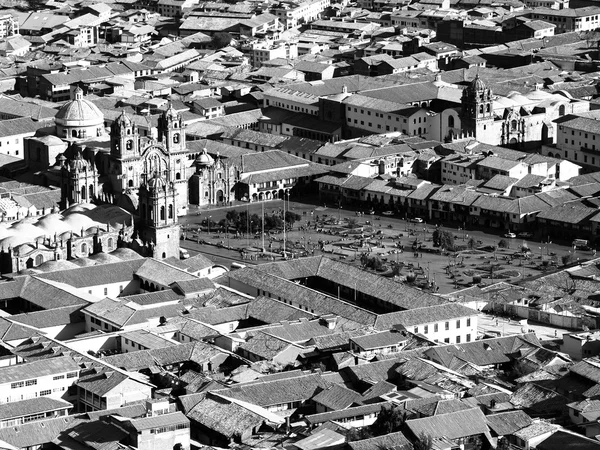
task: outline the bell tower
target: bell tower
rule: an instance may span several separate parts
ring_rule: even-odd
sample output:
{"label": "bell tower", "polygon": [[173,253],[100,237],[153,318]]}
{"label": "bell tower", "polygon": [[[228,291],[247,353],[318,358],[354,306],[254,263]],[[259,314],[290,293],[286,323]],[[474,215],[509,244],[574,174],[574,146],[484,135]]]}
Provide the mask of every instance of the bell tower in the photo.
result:
{"label": "bell tower", "polygon": [[185,152],[185,126],[180,115],[176,111],[171,104],[170,104],[167,110],[166,109],[158,120],[158,134],[159,140],[165,147],[169,153]]}
{"label": "bell tower", "polygon": [[118,159],[128,159],[126,158],[137,156],[139,143],[139,132],[137,127],[131,118],[123,112],[113,123],[111,127],[111,155]]}
{"label": "bell tower", "polygon": [[153,177],[140,187],[139,194],[140,236],[143,241],[149,244],[152,249],[152,256],[157,259],[172,257],[179,258],[180,229],[177,216],[177,192],[172,183],[167,181],[155,172]]}
{"label": "bell tower", "polygon": [[462,107],[461,118],[463,131],[468,135],[472,134],[476,139],[481,140],[487,132],[492,133],[491,126],[494,120],[493,111],[493,99],[492,92],[480,78],[477,74],[475,78],[469,86],[463,90],[461,101]]}
{"label": "bell tower", "polygon": [[94,163],[83,158],[82,149],[77,148],[74,159],[65,164],[62,159],[63,166],[61,172],[61,200],[64,208],[80,203],[89,203],[93,202],[98,194],[98,173]]}

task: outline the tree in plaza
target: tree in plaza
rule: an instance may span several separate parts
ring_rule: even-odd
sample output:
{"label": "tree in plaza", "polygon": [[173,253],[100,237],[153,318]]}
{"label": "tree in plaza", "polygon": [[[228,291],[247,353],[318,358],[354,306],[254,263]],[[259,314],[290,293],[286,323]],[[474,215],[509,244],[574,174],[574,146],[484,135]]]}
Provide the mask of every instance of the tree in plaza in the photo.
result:
{"label": "tree in plaza", "polygon": [[228,221],[229,225],[235,227],[233,228],[239,229],[240,221],[240,214],[236,209],[227,211],[226,216],[226,220]]}
{"label": "tree in plaza", "polygon": [[367,267],[369,260],[369,255],[368,257],[367,253],[362,253],[360,258],[361,264],[361,265],[363,268]]}
{"label": "tree in plaza", "polygon": [[254,232],[257,230],[261,230],[262,225],[261,221],[261,217],[257,214],[252,214],[250,217],[250,225],[249,223],[250,228],[250,232]]}
{"label": "tree in plaza", "polygon": [[566,254],[561,257],[561,261],[563,265],[567,265],[573,262],[573,256],[571,253],[567,253],[569,254]]}
{"label": "tree in plaza", "polygon": [[498,247],[501,248],[506,248],[508,247],[508,243],[505,239],[501,239],[498,243]]}
{"label": "tree in plaza", "polygon": [[440,237],[441,231],[437,228],[433,231],[432,235],[432,239],[433,243],[434,246],[439,247],[440,245]]}
{"label": "tree in plaza", "polygon": [[357,227],[358,225],[356,218],[349,218],[347,222],[350,229],[353,229]]}
{"label": "tree in plaza", "polygon": [[468,240],[467,245],[467,247],[472,250],[472,249],[476,248],[477,244],[477,241],[472,237]]}
{"label": "tree in plaza", "polygon": [[274,215],[266,215],[265,218],[265,229],[268,230],[275,229],[279,229],[283,228],[283,221],[280,216]]}
{"label": "tree in plaza", "polygon": [[294,223],[302,219],[302,217],[298,214],[294,212],[290,211],[286,211],[285,216],[286,225],[293,226]]}
{"label": "tree in plaza", "polygon": [[436,228],[432,234],[432,238],[434,246],[438,247],[442,247],[451,251],[454,247],[454,237],[452,233],[448,231],[442,230]]}

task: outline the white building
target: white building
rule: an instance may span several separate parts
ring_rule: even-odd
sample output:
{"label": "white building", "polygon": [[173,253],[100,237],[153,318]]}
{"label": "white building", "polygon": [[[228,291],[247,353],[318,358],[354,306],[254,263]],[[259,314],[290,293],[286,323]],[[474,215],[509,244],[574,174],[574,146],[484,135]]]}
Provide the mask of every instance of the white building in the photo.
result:
{"label": "white building", "polygon": [[294,28],[298,27],[300,25],[311,22],[318,19],[323,11],[330,6],[331,2],[330,0],[309,0],[303,2],[283,1],[278,3],[275,7],[271,9],[271,13],[278,17],[279,21],[285,26],[285,29]]}

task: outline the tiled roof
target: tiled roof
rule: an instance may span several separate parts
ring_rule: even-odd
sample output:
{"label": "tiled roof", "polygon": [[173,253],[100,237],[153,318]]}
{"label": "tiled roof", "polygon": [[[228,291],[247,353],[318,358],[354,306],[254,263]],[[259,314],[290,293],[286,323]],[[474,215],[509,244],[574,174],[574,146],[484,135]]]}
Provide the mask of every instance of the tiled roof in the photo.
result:
{"label": "tiled roof", "polygon": [[83,307],[83,305],[76,305],[74,306],[68,306],[57,308],[14,315],[10,316],[10,320],[37,328],[43,328],[64,325],[73,324],[84,321],[83,315],[79,312]]}
{"label": "tiled roof", "polygon": [[494,432],[497,436],[504,436],[512,434],[532,424],[532,419],[524,412],[520,410],[516,411],[511,411],[495,414],[486,415],[486,418],[488,425]]}
{"label": "tiled roof", "polygon": [[249,317],[260,321],[264,323],[277,323],[286,320],[291,321],[303,318],[310,319],[316,317],[314,314],[286,304],[279,300],[264,296],[259,296],[249,303],[247,311]]}
{"label": "tiled roof", "polygon": [[260,379],[254,382],[235,385],[227,389],[219,390],[215,392],[224,396],[256,404],[264,407],[307,400],[313,397],[319,390],[330,386],[317,374],[313,374],[303,375],[265,381]]}
{"label": "tiled roof", "polygon": [[[110,370],[106,367],[93,367],[81,371],[79,379],[77,380],[75,384],[91,393],[101,396],[105,395],[129,378],[121,372]],[[136,380],[130,379],[132,381]]]}
{"label": "tiled roof", "polygon": [[464,361],[479,366],[485,366],[505,363],[510,361],[509,355],[515,352],[520,348],[525,348],[540,347],[540,344],[534,334],[524,334],[522,335],[511,336],[492,339],[487,339],[460,344],[439,346],[430,348],[425,351],[426,355],[431,359],[440,362],[447,367],[452,368],[452,364],[457,361]]}
{"label": "tiled roof", "polygon": [[313,397],[311,401],[322,405],[329,409],[336,411],[339,410],[344,409],[361,400],[362,396],[357,392],[338,384],[333,384],[326,388]]}
{"label": "tiled roof", "polygon": [[145,430],[156,428],[165,427],[182,424],[189,425],[190,421],[182,412],[177,411],[173,413],[141,418],[133,419],[129,422],[132,428],[139,432]]}
{"label": "tiled roof", "polygon": [[365,350],[371,350],[396,345],[399,343],[408,339],[406,335],[396,331],[382,331],[384,332],[363,335],[350,338],[350,340],[357,344],[360,347]]}
{"label": "tiled roof", "polygon": [[260,332],[252,332],[249,338],[246,342],[239,345],[239,348],[253,355],[255,355],[265,360],[270,361],[293,344],[282,340],[278,338],[259,331]]}
{"label": "tiled roof", "polygon": [[74,406],[70,403],[60,399],[56,399],[43,396],[45,397],[40,397],[23,400],[15,402],[0,404],[0,420],[4,420],[53,411],[66,409],[70,409]]}
{"label": "tiled roof", "polygon": [[24,448],[40,446],[48,444],[58,437],[62,432],[73,427],[75,424],[83,422],[74,416],[67,416],[59,418],[37,421],[15,426],[0,428],[0,440],[8,443],[18,448]]}
{"label": "tiled roof", "polygon": [[420,419],[408,420],[405,424],[415,436],[428,435],[434,438],[439,438],[444,437],[450,439],[456,439],[464,437],[482,434],[489,432],[483,412],[477,407],[472,409]]}
{"label": "tiled roof", "polygon": [[377,450],[384,448],[398,450],[409,450],[413,448],[412,444],[410,442],[404,435],[402,432],[394,432],[381,436],[347,443],[351,450]]}
{"label": "tiled roof", "polygon": [[389,330],[395,325],[413,326],[429,324],[459,318],[476,316],[478,313],[474,310],[457,303],[445,303],[443,304],[418,308],[378,315],[375,324],[375,328],[379,330]]}
{"label": "tiled roof", "polygon": [[30,362],[12,366],[0,367],[0,384],[3,384],[16,381],[20,381],[54,374],[58,374],[80,370],[79,366],[72,358],[67,356],[63,356]]}
{"label": "tiled roof", "polygon": [[111,284],[115,283],[131,281],[135,272],[147,259],[139,259],[137,260],[125,261],[116,263],[97,265],[75,269],[47,273],[36,275],[37,278],[64,283],[77,288],[84,288],[94,286]]}
{"label": "tiled roof", "polygon": [[194,406],[191,409],[186,415],[193,421],[226,437],[240,436],[245,433],[250,429],[258,428],[263,423],[265,419],[257,414],[235,403],[219,397],[208,395]]}
{"label": "tiled roof", "polygon": [[152,258],[146,258],[143,263],[135,272],[136,276],[148,281],[156,283],[162,286],[169,286],[174,282],[192,280],[198,279],[198,277],[173,266]]}

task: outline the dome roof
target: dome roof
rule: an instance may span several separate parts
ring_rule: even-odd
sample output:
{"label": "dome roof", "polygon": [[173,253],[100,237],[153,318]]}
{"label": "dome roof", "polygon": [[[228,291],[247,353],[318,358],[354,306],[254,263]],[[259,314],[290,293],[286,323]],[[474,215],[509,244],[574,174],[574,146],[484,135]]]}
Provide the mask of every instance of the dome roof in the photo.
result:
{"label": "dome roof", "polygon": [[91,169],[90,164],[87,160],[84,159],[81,153],[82,152],[77,152],[74,159],[70,161],[69,165],[72,171],[73,170],[80,171],[89,170]]}
{"label": "dome roof", "polygon": [[155,191],[164,189],[166,185],[166,181],[156,173],[155,173],[153,177],[149,180],[147,185],[149,191]]}
{"label": "dome roof", "polygon": [[483,91],[483,90],[487,89],[487,87],[485,83],[479,78],[478,73],[469,86],[468,89],[475,92]]}
{"label": "dome roof", "polygon": [[173,108],[172,104],[169,104],[169,107],[163,113],[163,118],[169,120],[175,120],[179,119],[179,115],[175,109]]}
{"label": "dome roof", "polygon": [[85,126],[102,125],[104,122],[104,116],[97,106],[90,101],[83,99],[83,91],[78,87],[75,91],[75,98],[62,106],[56,115],[55,120],[58,124],[65,126]]}
{"label": "dome roof", "polygon": [[204,148],[202,154],[197,157],[195,161],[196,165],[206,166],[210,166],[214,164],[214,160],[211,156],[207,154],[207,152],[206,148]]}
{"label": "dome roof", "polygon": [[123,111],[120,116],[116,119],[115,123],[117,126],[124,127],[129,127],[132,125],[132,121],[130,117]]}

